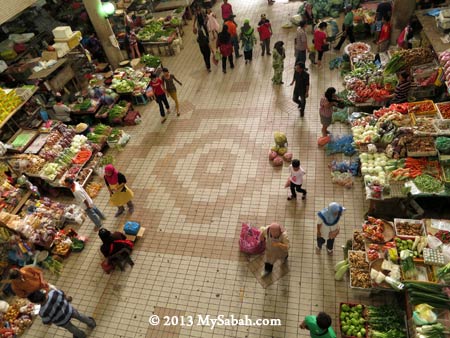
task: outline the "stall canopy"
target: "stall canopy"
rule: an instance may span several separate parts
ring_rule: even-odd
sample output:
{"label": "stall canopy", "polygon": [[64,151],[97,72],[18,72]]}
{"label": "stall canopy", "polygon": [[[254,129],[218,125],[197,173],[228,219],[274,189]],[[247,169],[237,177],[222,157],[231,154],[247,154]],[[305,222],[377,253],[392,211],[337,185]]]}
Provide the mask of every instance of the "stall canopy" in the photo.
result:
{"label": "stall canopy", "polygon": [[15,0],[0,0],[0,8],[3,8],[0,12],[0,25],[6,22],[14,17],[20,13],[24,10],[33,5],[38,1],[36,0],[23,0],[19,1]]}

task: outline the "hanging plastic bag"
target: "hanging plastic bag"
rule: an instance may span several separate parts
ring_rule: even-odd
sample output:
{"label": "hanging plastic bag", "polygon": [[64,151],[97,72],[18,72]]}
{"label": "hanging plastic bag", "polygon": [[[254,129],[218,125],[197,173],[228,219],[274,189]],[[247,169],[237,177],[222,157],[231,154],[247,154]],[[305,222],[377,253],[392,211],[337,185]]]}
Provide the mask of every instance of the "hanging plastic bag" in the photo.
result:
{"label": "hanging plastic bag", "polygon": [[239,246],[241,251],[248,254],[257,254],[262,253],[265,249],[265,242],[260,241],[259,237],[261,232],[258,228],[253,227],[246,223],[242,223],[241,234],[240,233]]}

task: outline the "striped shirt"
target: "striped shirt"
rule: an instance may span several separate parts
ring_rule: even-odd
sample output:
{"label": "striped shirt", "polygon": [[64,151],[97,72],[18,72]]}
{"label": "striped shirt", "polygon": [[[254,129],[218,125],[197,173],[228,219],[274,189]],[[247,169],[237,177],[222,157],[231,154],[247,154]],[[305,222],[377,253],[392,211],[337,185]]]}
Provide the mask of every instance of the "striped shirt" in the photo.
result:
{"label": "striped shirt", "polygon": [[295,49],[299,51],[303,51],[307,49],[307,35],[304,29],[300,27],[297,28],[297,33],[295,43]]}
{"label": "striped shirt", "polygon": [[394,96],[392,103],[403,103],[407,101],[409,91],[411,86],[411,82],[409,80],[405,80],[404,82],[398,84],[395,89]]}
{"label": "striped shirt", "polygon": [[47,301],[43,304],[40,309],[39,314],[44,324],[50,324],[52,323],[58,326],[64,325],[70,321],[73,311],[73,309],[69,302],[65,299],[63,292],[59,290],[51,290],[48,294]]}

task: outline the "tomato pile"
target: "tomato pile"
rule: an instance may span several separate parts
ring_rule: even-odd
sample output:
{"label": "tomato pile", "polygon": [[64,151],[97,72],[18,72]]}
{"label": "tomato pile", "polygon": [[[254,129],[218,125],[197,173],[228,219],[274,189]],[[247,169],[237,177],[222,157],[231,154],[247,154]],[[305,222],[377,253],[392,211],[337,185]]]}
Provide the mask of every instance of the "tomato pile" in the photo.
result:
{"label": "tomato pile", "polygon": [[443,119],[450,119],[450,103],[440,103],[438,104],[439,110]]}

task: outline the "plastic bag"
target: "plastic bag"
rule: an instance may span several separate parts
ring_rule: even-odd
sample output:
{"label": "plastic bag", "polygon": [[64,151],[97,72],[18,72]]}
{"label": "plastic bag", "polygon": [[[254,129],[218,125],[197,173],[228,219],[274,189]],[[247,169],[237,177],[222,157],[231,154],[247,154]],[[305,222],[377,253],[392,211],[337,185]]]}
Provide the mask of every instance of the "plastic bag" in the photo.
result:
{"label": "plastic bag", "polygon": [[330,142],[331,140],[331,138],[328,134],[327,136],[321,137],[317,140],[318,146],[324,146]]}
{"label": "plastic bag", "polygon": [[285,133],[277,131],[275,132],[274,133],[274,138],[276,145],[277,145],[281,147],[286,147],[287,145],[287,138],[285,134]]}
{"label": "plastic bag", "polygon": [[432,249],[437,249],[443,245],[442,241],[441,241],[436,237],[432,235],[428,235],[427,237],[428,247]]}
{"label": "plastic bag", "polygon": [[349,189],[353,187],[353,177],[351,173],[347,172],[342,173],[338,171],[335,171],[331,173],[332,178],[332,182],[345,187],[345,188]]}
{"label": "plastic bag", "polygon": [[337,111],[333,112],[332,117],[332,123],[338,122],[347,123],[348,121],[348,113],[346,109],[345,110]]}
{"label": "plastic bag", "polygon": [[239,242],[239,246],[241,251],[248,254],[258,254],[262,253],[265,249],[265,242],[259,240],[260,232],[259,228],[253,227],[246,223],[242,223],[241,232]]}

